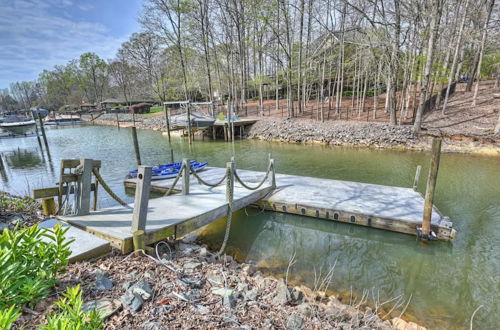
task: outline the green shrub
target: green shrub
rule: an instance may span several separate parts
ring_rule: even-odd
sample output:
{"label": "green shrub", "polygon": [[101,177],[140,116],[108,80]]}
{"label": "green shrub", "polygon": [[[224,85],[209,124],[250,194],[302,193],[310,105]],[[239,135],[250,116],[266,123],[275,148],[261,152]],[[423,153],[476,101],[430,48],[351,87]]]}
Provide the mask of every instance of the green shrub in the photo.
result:
{"label": "green shrub", "polygon": [[12,306],[8,309],[0,309],[0,329],[5,330],[6,330],[10,329],[12,325],[21,315],[20,311],[14,306]]}
{"label": "green shrub", "polygon": [[57,226],[51,231],[41,228],[36,225],[32,227],[17,228],[13,231],[5,230],[0,236],[0,310],[8,308],[14,305],[21,306],[25,304],[34,304],[46,296],[57,282],[56,275],[62,271],[68,262],[68,258],[71,253],[69,246],[71,242],[64,238],[64,234],[68,229]]}
{"label": "green shrub", "polygon": [[82,330],[95,330],[102,329],[103,325],[99,314],[95,309],[90,312],[84,312],[82,309],[83,302],[81,296],[81,291],[79,286],[68,288],[66,293],[64,293],[62,298],[56,303],[58,310],[47,317],[47,324],[40,326],[40,329],[45,330],[71,330],[75,329]]}

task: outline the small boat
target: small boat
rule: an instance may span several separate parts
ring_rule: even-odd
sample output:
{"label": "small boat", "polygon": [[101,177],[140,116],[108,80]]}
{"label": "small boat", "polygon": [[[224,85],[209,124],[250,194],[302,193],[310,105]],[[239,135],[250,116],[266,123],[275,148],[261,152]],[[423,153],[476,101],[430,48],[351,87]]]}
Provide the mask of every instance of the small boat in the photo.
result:
{"label": "small boat", "polygon": [[36,122],[28,117],[22,117],[15,115],[11,115],[4,118],[4,119],[0,124],[0,128],[14,135],[24,135],[30,132],[36,124]]}
{"label": "small boat", "polygon": [[[180,170],[182,166],[182,162],[173,163],[167,164],[157,165],[152,168],[152,175],[151,180],[158,180],[174,178],[178,175]],[[191,169],[197,172],[203,170],[208,164],[208,162],[203,162],[199,163],[194,160],[190,160],[190,165]],[[137,177],[138,169],[129,171],[128,178],[133,178]]]}
{"label": "small boat", "polygon": [[[215,119],[198,112],[190,113],[190,117],[191,127],[209,127],[214,125]],[[170,118],[170,124],[173,128],[180,127],[188,127],[187,113],[182,113],[184,114],[175,115]]]}

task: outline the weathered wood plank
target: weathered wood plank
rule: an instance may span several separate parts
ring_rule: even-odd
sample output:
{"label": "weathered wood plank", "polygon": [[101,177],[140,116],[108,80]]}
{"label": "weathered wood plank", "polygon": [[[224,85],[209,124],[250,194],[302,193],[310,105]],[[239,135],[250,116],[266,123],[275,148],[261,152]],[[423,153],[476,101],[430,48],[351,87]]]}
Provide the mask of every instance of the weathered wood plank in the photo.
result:
{"label": "weathered wood plank", "polygon": [[[59,192],[59,188],[57,187],[49,187],[51,188],[46,188],[34,189],[32,193],[32,197],[35,199],[39,199],[58,196]],[[66,186],[62,186],[62,195],[65,195],[67,190]],[[93,182],[91,185],[91,191],[95,191],[95,185]],[[75,191],[74,187],[72,186],[70,190],[70,194],[73,194]]]}

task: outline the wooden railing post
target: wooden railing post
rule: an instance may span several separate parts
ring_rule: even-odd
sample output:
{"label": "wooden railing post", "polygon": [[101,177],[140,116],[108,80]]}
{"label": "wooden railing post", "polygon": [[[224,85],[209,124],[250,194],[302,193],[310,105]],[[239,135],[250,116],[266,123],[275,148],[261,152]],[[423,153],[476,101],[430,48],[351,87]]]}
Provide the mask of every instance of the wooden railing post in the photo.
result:
{"label": "wooden railing post", "polygon": [[182,175],[183,179],[182,184],[182,194],[187,195],[189,194],[190,173],[191,172],[190,161],[190,160],[185,158],[182,162],[184,167],[184,171]]}
{"label": "wooden railing post", "polygon": [[413,190],[416,191],[417,191],[419,181],[421,172],[422,165],[418,165],[416,169],[416,171],[413,184]]}
{"label": "wooden railing post", "polygon": [[81,173],[79,176],[79,181],[78,183],[80,187],[79,191],[79,195],[77,197],[78,204],[77,207],[77,215],[88,215],[90,212],[90,204],[91,182],[92,176],[93,160],[91,159],[82,158],[80,161],[80,166],[82,166]]}
{"label": "wooden railing post", "polygon": [[140,166],[138,170],[136,181],[136,187],[134,205],[133,213],[132,217],[131,232],[134,233],[140,230],[145,230],[146,226],[148,204],[150,192],[151,181],[152,167],[148,166]]}
{"label": "wooden railing post", "polygon": [[276,187],[275,167],[275,164],[274,159],[270,159],[269,162],[270,162],[271,174],[271,185],[274,190]]}
{"label": "wooden railing post", "polygon": [[436,184],[439,167],[440,160],[441,146],[441,138],[434,138],[432,142],[432,152],[428,177],[425,197],[424,208],[423,220],[422,225],[422,235],[429,235],[430,231],[433,205],[434,192]]}

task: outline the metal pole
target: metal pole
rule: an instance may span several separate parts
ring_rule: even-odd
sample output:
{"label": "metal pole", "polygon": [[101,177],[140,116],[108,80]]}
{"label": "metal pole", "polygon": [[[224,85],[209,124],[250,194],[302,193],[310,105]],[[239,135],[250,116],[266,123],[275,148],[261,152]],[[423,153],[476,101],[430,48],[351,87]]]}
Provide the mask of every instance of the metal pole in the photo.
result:
{"label": "metal pole", "polygon": [[147,211],[149,199],[151,182],[152,167],[148,166],[140,166],[138,170],[136,181],[136,187],[134,205],[131,228],[131,232],[134,233],[140,230],[145,230],[146,226],[147,215]]}
{"label": "metal pole", "polygon": [[422,226],[422,235],[429,235],[430,231],[431,224],[431,220],[433,205],[434,192],[436,184],[440,161],[441,147],[441,138],[434,138],[432,144],[432,153],[431,157],[429,173],[427,183],[425,198],[423,219]]}

